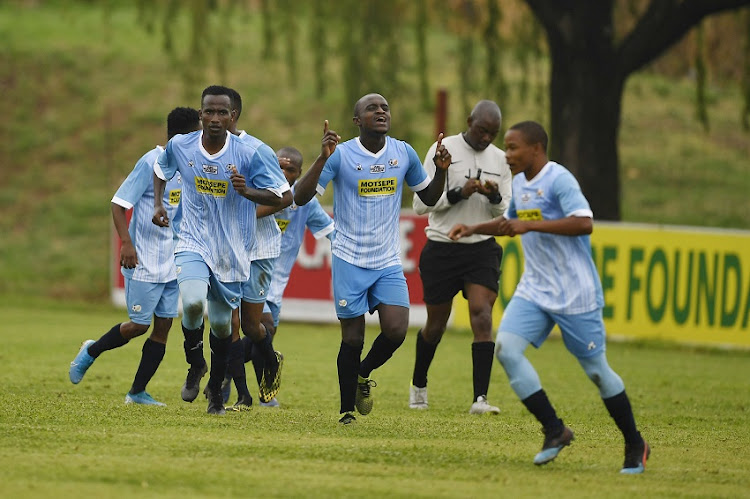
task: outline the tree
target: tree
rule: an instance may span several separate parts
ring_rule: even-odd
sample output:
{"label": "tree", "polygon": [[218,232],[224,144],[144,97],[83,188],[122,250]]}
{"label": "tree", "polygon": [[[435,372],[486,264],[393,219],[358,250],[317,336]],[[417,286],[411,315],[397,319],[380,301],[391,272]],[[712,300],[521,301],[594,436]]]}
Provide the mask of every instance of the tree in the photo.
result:
{"label": "tree", "polygon": [[622,95],[627,78],[653,60],[681,38],[704,18],[719,12],[750,5],[750,0],[651,0],[630,31],[616,41],[613,20],[614,0],[525,0],[545,30],[550,54],[550,156],[571,169],[578,179],[598,219],[620,220],[620,190],[617,142],[620,121]]}

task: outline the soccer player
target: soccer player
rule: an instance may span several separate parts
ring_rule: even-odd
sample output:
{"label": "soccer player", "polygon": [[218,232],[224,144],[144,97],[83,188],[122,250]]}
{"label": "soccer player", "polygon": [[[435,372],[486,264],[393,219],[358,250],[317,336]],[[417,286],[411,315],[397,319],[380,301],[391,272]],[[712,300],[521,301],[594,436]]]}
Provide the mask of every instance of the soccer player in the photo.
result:
{"label": "soccer player", "polygon": [[[400,237],[399,224],[402,190],[404,183],[417,193],[425,204],[433,206],[442,195],[446,174],[452,160],[439,135],[434,161],[436,168],[434,178],[430,179],[414,149],[407,143],[388,136],[391,118],[388,101],[380,94],[368,94],[359,99],[354,107],[353,123],[359,128],[359,136],[340,144],[340,138],[325,122],[320,154],[308,171],[297,183],[294,196],[297,205],[306,205],[316,193],[323,194],[327,185],[333,180],[334,190],[333,208],[337,234],[332,243],[332,266],[333,288],[337,316],[341,323],[342,339],[337,361],[340,390],[340,423],[349,424],[355,421],[354,409],[363,415],[369,414],[373,404],[371,388],[377,384],[368,378],[372,371],[384,364],[404,341],[408,326],[409,312],[408,290],[400,259]],[[361,356],[365,335],[365,313],[378,310],[381,331],[363,361]]]}
{"label": "soccer player", "polygon": [[[69,376],[72,383],[78,384],[92,364],[103,352],[123,346],[132,339],[148,332],[153,317],[154,327],[150,336],[144,343],[140,363],[130,390],[125,397],[125,404],[131,403],[161,406],[166,405],[154,399],[146,391],[146,386],[154,375],[164,356],[168,334],[174,317],[178,316],[178,290],[176,270],[174,262],[174,232],[168,228],[155,227],[151,222],[154,201],[153,178],[153,162],[164,149],[158,145],[140,158],[131,172],[115,193],[111,203],[114,225],[121,240],[120,263],[125,281],[126,303],[130,320],[114,326],[97,341],[86,340],[70,366]],[[201,129],[198,111],[191,108],[179,107],[172,110],[167,117],[167,139]],[[180,178],[178,174],[167,185],[163,195],[169,216],[173,216],[180,201],[181,189]],[[133,208],[132,220],[128,229],[126,210]]]}
{"label": "soccer player", "polygon": [[[233,312],[233,331],[228,360],[238,391],[238,402],[230,408],[235,411],[248,410],[252,405],[252,398],[247,387],[244,369],[244,349],[240,339],[238,323],[250,343],[257,381],[259,386],[259,398],[262,405],[279,405],[275,398],[279,389],[283,356],[274,350],[272,344],[273,335],[260,323],[268,292],[275,261],[280,252],[281,238],[281,231],[273,215],[274,212],[291,204],[291,196],[288,203],[280,206],[260,206],[255,209],[257,218],[255,244],[249,256],[251,260],[250,278],[242,286],[242,298],[239,310]],[[240,95],[235,89],[230,89],[234,114],[229,131],[252,146],[259,140],[236,127],[242,111],[242,100]],[[280,182],[288,183],[278,165],[274,172]],[[270,353],[274,351],[274,357],[267,365],[265,359]]]}
{"label": "soccer player", "polygon": [[551,461],[575,438],[573,432],[557,415],[541,385],[539,376],[523,353],[529,344],[540,347],[555,324],[559,325],[566,348],[575,356],[587,375],[597,387],[607,410],[624,436],[625,458],[621,474],[642,473],[651,450],[638,431],[623,381],[610,367],[606,358],[606,336],[602,318],[603,296],[600,280],[591,256],[590,235],[593,229],[592,212],[574,176],[561,165],[547,159],[547,134],[540,124],[528,120],[512,126],[505,135],[505,149],[507,162],[513,174],[513,197],[506,213],[497,219],[468,227],[460,224],[451,229],[450,235],[454,240],[474,234],[520,235],[524,253],[524,272],[514,294],[505,311],[496,337],[496,355],[508,377],[512,388],[525,406],[540,421],[545,436],[542,449],[532,461],[539,466]]}
{"label": "soccer player", "polygon": [[[275,336],[278,326],[283,294],[288,282],[291,271],[303,241],[306,226],[317,240],[326,236],[331,240],[334,236],[334,222],[321,206],[317,199],[314,198],[304,206],[292,205],[274,214],[275,221],[282,232],[280,254],[275,263],[261,319],[266,331]],[[232,387],[227,383],[233,379],[238,392],[238,403],[231,407],[235,410],[241,410],[245,407],[238,406],[245,396],[243,390],[247,391],[244,364],[252,359],[254,350],[252,341],[246,335],[241,341],[243,348],[236,352],[230,352],[228,371],[228,378],[224,382],[226,400]],[[284,147],[276,152],[284,176],[294,192],[295,183],[302,171],[303,156],[295,147]],[[268,402],[259,402],[262,407],[279,407],[279,402],[275,398]]]}
{"label": "soccer player", "polygon": [[[492,310],[497,297],[502,249],[491,235],[476,235],[456,241],[449,238],[448,233],[455,223],[471,224],[490,220],[502,214],[510,203],[512,176],[505,160],[504,152],[492,144],[501,127],[501,112],[495,101],[483,100],[477,103],[467,120],[467,129],[462,133],[444,138],[442,143],[451,152],[452,164],[447,180],[446,190],[434,206],[426,206],[416,194],[413,200],[414,211],[419,214],[428,213],[428,225],[425,230],[428,240],[421,253],[419,267],[427,313],[426,323],[417,334],[415,359],[408,407],[415,409],[428,409],[427,373],[450,316],[454,296],[460,291],[468,302],[470,322],[473,334],[471,349],[473,365],[473,394],[470,414],[500,414],[499,408],[488,403],[487,398],[493,361]],[[437,147],[435,142],[425,156],[424,167],[430,174],[435,170],[431,160]]]}
{"label": "soccer player", "polygon": [[[182,219],[179,227],[175,258],[178,269],[178,282],[183,305],[182,324],[190,368],[183,390],[183,400],[192,401],[198,396],[200,379],[207,368],[199,345],[202,340],[204,311],[207,307],[210,330],[211,363],[208,385],[208,414],[225,415],[220,387],[226,371],[228,350],[231,342],[231,318],[233,309],[238,308],[242,295],[242,286],[250,277],[250,252],[255,242],[256,203],[280,207],[291,202],[291,192],[287,183],[279,181],[278,162],[272,149],[259,140],[243,141],[228,131],[234,115],[231,90],[214,84],[203,90],[200,113],[204,131],[174,137],[167,145],[154,166],[154,189],[158,194],[163,191],[166,180],[171,178],[179,171],[183,179],[182,201]],[[157,194],[152,221],[159,226],[169,226],[169,216]],[[273,369],[276,356],[272,349],[264,351],[269,367]]]}

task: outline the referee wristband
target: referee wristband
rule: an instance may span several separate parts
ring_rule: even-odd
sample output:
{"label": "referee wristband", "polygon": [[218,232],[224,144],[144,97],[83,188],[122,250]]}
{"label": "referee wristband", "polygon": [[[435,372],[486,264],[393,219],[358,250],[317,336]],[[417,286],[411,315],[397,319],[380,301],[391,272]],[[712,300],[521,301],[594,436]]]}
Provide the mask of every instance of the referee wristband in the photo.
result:
{"label": "referee wristband", "polygon": [[455,204],[464,199],[461,193],[463,189],[460,187],[456,187],[447,191],[447,199],[450,204]]}
{"label": "referee wristband", "polygon": [[502,197],[500,193],[496,192],[491,195],[487,196],[491,204],[498,204],[502,201]]}

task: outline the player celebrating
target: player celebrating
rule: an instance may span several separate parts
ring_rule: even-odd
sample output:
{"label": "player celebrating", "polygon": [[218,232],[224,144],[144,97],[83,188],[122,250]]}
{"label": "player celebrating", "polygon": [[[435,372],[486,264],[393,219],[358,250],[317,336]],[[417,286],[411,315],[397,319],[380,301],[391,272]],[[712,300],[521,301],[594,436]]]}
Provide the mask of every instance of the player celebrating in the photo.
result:
{"label": "player celebrating", "polygon": [[622,433],[625,441],[625,458],[621,474],[636,474],[644,471],[650,448],[638,431],[623,381],[610,367],[606,358],[606,336],[602,318],[603,296],[600,280],[591,256],[590,235],[593,229],[592,211],[576,180],[568,170],[547,158],[547,133],[537,122],[525,121],[512,126],[505,135],[505,149],[507,162],[513,174],[513,197],[505,215],[495,220],[471,226],[456,225],[449,234],[455,239],[475,234],[520,235],[524,253],[524,272],[514,294],[505,311],[496,337],[496,355],[507,375],[512,388],[525,406],[542,425],[545,437],[542,449],[534,458],[534,464],[541,465],[551,461],[574,439],[573,431],[559,419],[542,386],[537,373],[523,353],[529,344],[540,347],[555,324],[559,325],[566,348],[575,356],[587,375],[597,386],[606,408]]}
{"label": "player celebrating", "polygon": [[[370,414],[373,402],[370,389],[376,383],[369,379],[371,372],[385,363],[403,342],[408,328],[409,312],[408,289],[401,264],[399,223],[402,189],[404,181],[427,205],[434,205],[442,193],[451,159],[446,149],[439,143],[433,160],[437,168],[434,178],[430,179],[414,149],[409,144],[388,136],[391,116],[388,102],[380,94],[368,94],[359,99],[354,108],[353,122],[359,129],[359,136],[339,145],[340,137],[325,124],[320,154],[308,171],[298,182],[294,197],[297,205],[305,205],[317,192],[322,195],[330,181],[334,184],[333,208],[337,234],[332,244],[332,275],[336,312],[341,324],[342,338],[337,361],[341,401],[339,422],[346,425],[355,421],[354,408],[362,415]],[[364,360],[360,361],[365,335],[364,313],[378,311],[381,331]]]}

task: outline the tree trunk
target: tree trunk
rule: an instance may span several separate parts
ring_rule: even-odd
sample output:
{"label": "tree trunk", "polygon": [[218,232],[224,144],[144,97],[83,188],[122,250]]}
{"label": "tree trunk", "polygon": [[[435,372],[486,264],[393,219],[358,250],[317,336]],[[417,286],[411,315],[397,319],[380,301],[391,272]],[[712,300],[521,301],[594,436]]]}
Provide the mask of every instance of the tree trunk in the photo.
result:
{"label": "tree trunk", "polygon": [[551,121],[549,158],[566,166],[576,177],[597,219],[620,220],[620,184],[618,172],[618,135],[620,122],[623,81],[612,70],[613,55],[601,60],[592,59],[581,52],[552,50],[551,81],[556,83],[550,86]]}

